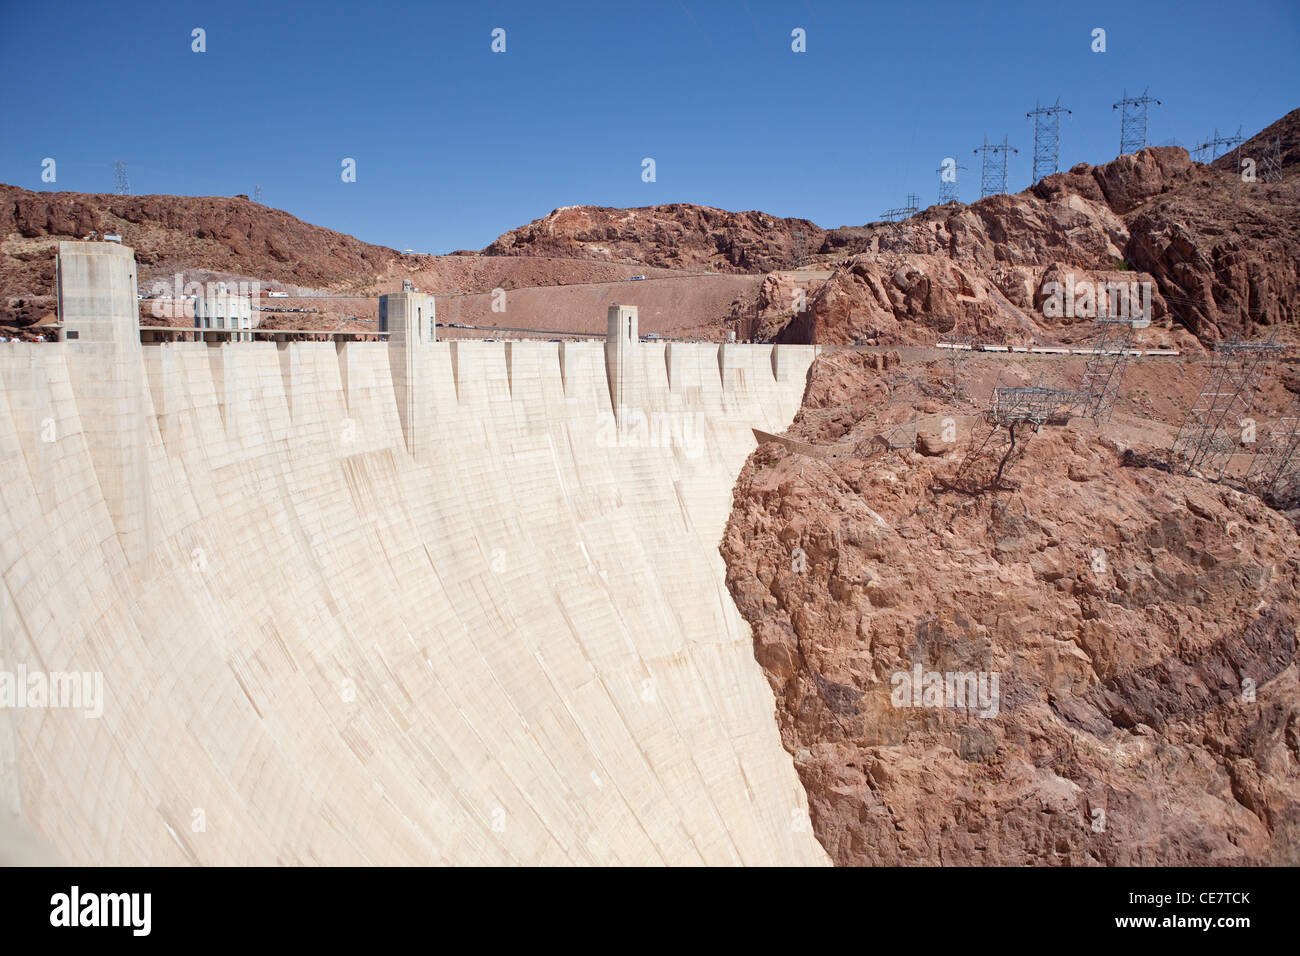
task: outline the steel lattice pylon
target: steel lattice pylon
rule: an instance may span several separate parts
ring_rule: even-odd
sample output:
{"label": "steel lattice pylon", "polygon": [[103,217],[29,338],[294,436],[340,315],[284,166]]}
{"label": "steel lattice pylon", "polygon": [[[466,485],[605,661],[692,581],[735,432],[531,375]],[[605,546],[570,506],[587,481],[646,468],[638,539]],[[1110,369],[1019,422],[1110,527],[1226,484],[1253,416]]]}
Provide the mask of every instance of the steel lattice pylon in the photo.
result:
{"label": "steel lattice pylon", "polygon": [[1070,410],[1078,404],[1079,394],[1073,391],[1038,387],[1000,387],[994,389],[991,415],[993,423],[1000,425],[1012,425],[1023,421],[1038,425],[1067,416]]}
{"label": "steel lattice pylon", "polygon": [[1142,320],[1124,319],[1104,317],[1095,319],[1094,325],[1099,331],[1094,352],[1090,355],[1080,383],[1078,408],[1081,415],[1088,416],[1099,422],[1108,420],[1123,380],[1124,371],[1133,346],[1133,330],[1144,325]]}
{"label": "steel lattice pylon", "polygon": [[914,405],[909,409],[911,417],[895,423],[895,408],[901,409],[905,406],[896,403],[896,393],[907,381],[906,377],[896,375],[887,379],[889,394],[887,415],[892,426],[882,433],[885,441],[890,449],[906,448],[915,449],[919,424],[919,413]]}
{"label": "steel lattice pylon", "polygon": [[1241,416],[1250,410],[1244,395],[1250,389],[1265,363],[1284,347],[1273,342],[1243,342],[1234,340],[1218,343],[1205,381],[1197,400],[1180,429],[1171,450],[1171,467],[1197,470],[1213,481],[1221,480],[1240,443]]}
{"label": "steel lattice pylon", "polygon": [[1035,110],[1025,115],[1034,118],[1035,124],[1033,167],[1033,182],[1036,183],[1047,176],[1057,172],[1059,164],[1059,134],[1060,116],[1061,112],[1072,113],[1069,109],[1061,106],[1059,97],[1054,106],[1040,107],[1037,101]]}
{"label": "steel lattice pylon", "polygon": [[984,146],[974,149],[974,153],[982,153],[981,184],[981,199],[1006,192],[1007,172],[1007,152],[1019,153],[1017,149],[1008,145],[1005,135],[1002,144],[990,144],[985,136]]}
{"label": "steel lattice pylon", "polygon": [[114,161],[115,183],[115,192],[119,195],[130,195],[130,189],[129,180],[127,172],[127,163],[124,161]]}
{"label": "steel lattice pylon", "polygon": [[1300,399],[1295,399],[1287,415],[1271,427],[1266,438],[1259,442],[1247,476],[1247,482],[1264,494],[1275,493],[1282,487],[1288,478],[1300,472]]}
{"label": "steel lattice pylon", "polygon": [[882,220],[891,224],[891,234],[896,242],[910,251],[912,247],[910,239],[899,224],[903,221],[915,215],[919,209],[919,197],[910,193],[906,197],[907,201],[905,206],[887,210],[881,213]]}
{"label": "steel lattice pylon", "polygon": [[909,193],[906,198],[907,202],[905,206],[887,210],[881,213],[882,220],[891,223],[897,223],[916,214],[919,208],[919,197]]}
{"label": "steel lattice pylon", "polygon": [[973,340],[971,336],[962,336],[955,333],[940,338],[940,345],[950,348],[951,374],[951,381],[944,383],[945,390],[949,392],[954,402],[960,402],[964,396],[961,384],[961,363],[971,349]]}
{"label": "steel lattice pylon", "polygon": [[943,177],[950,169],[942,165],[936,171],[940,176],[939,206],[959,201],[959,171],[968,169],[964,166],[956,165],[955,160],[951,170],[953,178],[949,181]]}
{"label": "steel lattice pylon", "polygon": [[1269,152],[1261,158],[1262,171],[1260,175],[1265,182],[1280,182],[1282,177],[1282,150],[1279,135],[1269,146]]}
{"label": "steel lattice pylon", "polygon": [[1112,109],[1122,109],[1121,120],[1121,136],[1120,155],[1134,153],[1146,146],[1149,104],[1153,102],[1161,106],[1160,101],[1148,95],[1149,88],[1139,97],[1128,98],[1126,89],[1120,102],[1113,104]]}
{"label": "steel lattice pylon", "polygon": [[1216,127],[1213,135],[1201,144],[1193,148],[1192,152],[1204,154],[1209,151],[1211,163],[1219,156],[1219,147],[1224,147],[1223,154],[1224,156],[1234,148],[1240,145],[1243,139],[1240,125],[1238,131],[1235,135],[1225,136],[1220,136]]}

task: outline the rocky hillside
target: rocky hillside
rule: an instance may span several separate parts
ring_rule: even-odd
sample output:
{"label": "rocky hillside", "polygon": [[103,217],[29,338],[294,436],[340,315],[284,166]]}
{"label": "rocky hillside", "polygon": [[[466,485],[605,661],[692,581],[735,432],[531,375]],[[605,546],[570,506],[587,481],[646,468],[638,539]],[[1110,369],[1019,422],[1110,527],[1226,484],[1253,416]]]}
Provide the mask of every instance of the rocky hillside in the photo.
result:
{"label": "rocky hillside", "polygon": [[[1142,464],[1113,435],[1086,422],[1023,432],[1012,450],[1003,435],[964,472],[965,452],[986,435],[975,416],[912,395],[936,414],[913,451],[874,453],[878,422],[909,372],[876,355],[840,353],[819,360],[790,438],[847,450],[829,461],[806,456],[772,441],[761,445],[741,474],[722,549],[732,595],[754,631],[755,653],[775,693],[781,734],[807,790],[816,834],[837,864],[1155,865],[1300,863],[1300,671],[1296,664],[1296,628],[1300,615],[1300,538],[1291,522],[1253,496]],[[930,675],[973,675],[975,700],[960,705]],[[949,415],[955,429],[949,444],[937,433]]]}
{"label": "rocky hillside", "polygon": [[1235,150],[1213,161],[1210,166],[1225,172],[1237,171],[1238,158],[1255,160],[1257,174],[1263,172],[1265,156],[1273,156],[1275,150],[1280,157],[1282,170],[1288,174],[1300,166],[1300,109],[1296,109],[1243,142],[1239,153]]}
{"label": "rocky hillside", "polygon": [[[171,284],[174,273],[182,273],[183,281],[238,280],[259,281],[264,288],[295,292],[328,291],[368,297],[329,304],[335,311],[321,314],[321,328],[334,328],[346,315],[373,315],[375,294],[400,287],[400,280],[410,278],[420,288],[443,293],[478,294],[500,287],[507,290],[562,285],[621,282],[638,273],[653,278],[680,274],[642,265],[579,259],[487,257],[473,253],[445,256],[408,255],[305,222],[285,212],[252,202],[245,197],[124,196],[62,192],[35,192],[0,184],[0,326],[23,328],[53,312],[55,258],[59,241],[115,232],[136,252],[142,292],[158,279]],[[297,326],[312,323],[295,316]]]}
{"label": "rocky hillside", "polygon": [[38,193],[0,184],[0,235],[28,240],[82,238],[94,233],[118,232],[136,251],[138,263],[164,271],[200,268],[215,272],[249,275],[305,286],[323,286],[381,274],[401,255],[394,250],[362,242],[350,236],[307,223],[280,210],[254,203],[245,197],[123,196],[66,192]]}
{"label": "rocky hillside", "polygon": [[59,241],[116,233],[136,252],[141,286],[179,272],[188,279],[227,278],[258,280],[270,287],[328,288],[371,284],[391,271],[403,257],[394,250],[365,243],[350,236],[306,223],[287,213],[252,202],[245,197],[124,196],[67,192],[35,192],[0,184],[0,325],[24,326],[53,311],[55,258]]}
{"label": "rocky hillside", "polygon": [[[1043,308],[1051,282],[1151,283],[1154,328],[1143,336],[1148,343],[1190,346],[1236,335],[1294,334],[1300,267],[1300,113],[1295,110],[1242,146],[1262,158],[1276,140],[1283,170],[1281,182],[1265,181],[1262,161],[1255,182],[1244,183],[1231,172],[1236,155],[1202,166],[1177,147],[1155,147],[1096,166],[1080,164],[1016,194],[928,209],[904,222],[825,230],[806,220],[680,204],[627,209],[569,206],[504,234],[480,253],[439,257],[404,254],[313,225],[242,197],[119,196],[33,192],[0,185],[0,325],[24,326],[51,312],[56,241],[115,231],[136,249],[143,283],[181,271],[187,280],[248,279],[270,286],[372,296],[409,278],[427,290],[462,293],[700,273],[746,274],[764,278],[723,309],[690,316],[685,328],[786,342],[927,344],[948,331],[994,341],[1069,341],[1092,334],[1089,317],[1048,316]],[[342,303],[332,323],[366,306]]]}
{"label": "rocky hillside", "polygon": [[1176,341],[1184,329],[1207,344],[1224,337],[1267,334],[1279,326],[1294,334],[1300,279],[1300,182],[1294,163],[1282,182],[1241,183],[1228,173],[1193,162],[1182,148],[1155,146],[1096,167],[1084,164],[1047,178],[1024,192],[991,197],[973,204],[932,207],[903,223],[828,232],[822,252],[843,256],[833,261],[833,273],[801,311],[774,312],[765,333],[785,342],[896,344],[932,342],[937,334],[953,331],[990,340],[1071,339],[1070,324],[1086,335],[1090,319],[1052,319],[1044,315],[1045,284],[1073,275],[1076,281],[1153,282],[1153,315],[1164,338]]}
{"label": "rocky hillside", "polygon": [[560,256],[640,263],[668,268],[743,273],[761,273],[789,267],[821,247],[826,231],[807,220],[777,218],[762,212],[731,212],[687,203],[625,209],[590,206],[563,207],[538,220],[504,234],[482,251],[489,256]]}

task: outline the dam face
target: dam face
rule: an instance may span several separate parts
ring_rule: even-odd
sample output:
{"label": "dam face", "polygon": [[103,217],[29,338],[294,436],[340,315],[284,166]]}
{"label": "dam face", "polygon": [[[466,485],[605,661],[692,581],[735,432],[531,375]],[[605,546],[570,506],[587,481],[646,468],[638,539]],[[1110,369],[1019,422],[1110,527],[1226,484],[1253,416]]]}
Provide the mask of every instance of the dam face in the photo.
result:
{"label": "dam face", "polygon": [[[751,638],[726,589],[719,544],[736,474],[754,445],[751,427],[781,432],[797,411],[813,348],[619,343],[617,391],[607,370],[607,344],[436,342],[422,333],[391,343],[140,344],[135,329],[107,340],[0,346],[0,671],[29,684],[0,709],[0,831],[34,835],[59,861],[78,864],[820,864],[827,858],[813,836],[803,791],[778,735],[771,692],[753,656]],[[81,676],[82,698],[69,706],[68,689]],[[44,705],[29,693],[45,677]]]}

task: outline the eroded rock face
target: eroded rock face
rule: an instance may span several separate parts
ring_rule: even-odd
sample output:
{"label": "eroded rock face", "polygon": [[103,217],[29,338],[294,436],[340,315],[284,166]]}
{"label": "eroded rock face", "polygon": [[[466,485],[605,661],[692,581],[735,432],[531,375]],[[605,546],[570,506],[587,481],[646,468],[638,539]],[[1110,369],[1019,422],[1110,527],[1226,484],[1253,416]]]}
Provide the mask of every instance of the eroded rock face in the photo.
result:
{"label": "eroded rock face", "polygon": [[[839,864],[1293,864],[1300,861],[1300,673],[1296,665],[1296,630],[1300,617],[1300,539],[1290,522],[1251,496],[1153,468],[1125,467],[1115,446],[1082,424],[1019,435],[1024,456],[1008,469],[1011,491],[972,495],[939,490],[957,466],[972,426],[963,421],[946,455],[929,433],[924,454],[823,461],[795,454],[773,443],[760,446],[741,475],[722,549],[732,595],[754,630],[755,654],[775,693],[781,734],[808,792],[816,834]],[[791,439],[851,443],[862,428],[852,413],[852,375],[821,362]],[[915,706],[910,693],[896,706],[900,677],[931,673],[998,676],[993,707]],[[855,393],[866,397],[883,389],[879,373],[864,368]],[[828,402],[846,411],[830,417]]]}
{"label": "eroded rock face", "polygon": [[825,231],[805,219],[781,219],[758,211],[734,212],[683,203],[628,209],[588,206],[566,207],[504,234],[482,251],[486,255],[511,255],[573,257],[635,262],[661,267],[703,269],[736,273],[758,273],[791,267],[799,258],[820,248]]}
{"label": "eroded rock face", "polygon": [[1131,155],[1123,155],[1092,170],[1093,175],[1107,204],[1112,212],[1121,215],[1131,212],[1155,196],[1170,191],[1193,178],[1194,166],[1186,150],[1179,147],[1150,147]]}
{"label": "eroded rock face", "polygon": [[138,227],[129,237],[143,263],[164,258],[191,268],[197,266],[214,271],[227,271],[310,285],[378,274],[399,254],[302,221],[282,211],[251,202],[245,197],[113,196],[65,192],[39,193],[0,185],[0,235],[15,233],[25,238],[84,238],[93,231],[103,234],[128,224]]}
{"label": "eroded rock face", "polygon": [[940,254],[909,255],[863,254],[841,261],[829,279],[810,294],[807,308],[791,318],[776,334],[776,341],[786,343],[851,344],[932,344],[939,336],[954,332],[992,341],[1070,340],[1071,335],[1093,335],[1092,317],[1044,308],[1053,283],[1089,284],[1100,289],[1113,282],[1128,288],[1146,283],[1150,286],[1151,318],[1158,328],[1147,337],[1153,341],[1173,325],[1168,306],[1150,274],[1112,269],[1088,269],[1061,260],[1035,266],[959,264]]}
{"label": "eroded rock face", "polygon": [[1061,333],[1061,325],[1078,324],[1085,331],[1092,318],[1082,314],[1072,323],[1055,323],[1041,312],[1041,284],[1069,273],[1079,280],[1151,283],[1154,320],[1168,335],[1185,328],[1207,345],[1230,336],[1251,337],[1296,324],[1295,303],[1300,295],[1300,166],[1289,159],[1300,152],[1300,119],[1277,126],[1284,159],[1284,181],[1242,183],[1229,172],[1192,162],[1181,147],[1151,147],[1095,167],[1084,163],[1046,178],[1024,193],[993,196],[968,206],[933,207],[899,225],[837,230],[827,235],[823,248],[847,253],[804,313],[796,315],[777,334],[778,341],[844,344],[863,338],[880,343],[927,344],[948,330],[999,341]]}
{"label": "eroded rock face", "polygon": [[238,278],[312,288],[372,283],[401,268],[403,257],[395,251],[307,223],[284,212],[238,197],[124,196],[65,192],[39,193],[0,184],[0,325],[25,327],[49,311],[43,302],[33,309],[32,302],[52,294],[58,241],[117,233],[135,250],[142,293],[157,279],[171,284],[173,273],[184,273],[188,282]]}
{"label": "eroded rock face", "polygon": [[1152,274],[1181,324],[1207,344],[1225,337],[1266,335],[1280,327],[1295,327],[1300,288],[1300,180],[1294,178],[1282,183],[1258,183],[1243,188],[1239,205],[1210,189],[1177,191],[1158,198],[1129,219],[1128,261]]}
{"label": "eroded rock face", "polygon": [[0,231],[7,232],[12,230],[27,239],[49,235],[68,236],[82,236],[101,228],[102,221],[98,211],[90,204],[64,194],[45,195],[25,193],[7,198],[0,210],[9,214],[0,219]]}

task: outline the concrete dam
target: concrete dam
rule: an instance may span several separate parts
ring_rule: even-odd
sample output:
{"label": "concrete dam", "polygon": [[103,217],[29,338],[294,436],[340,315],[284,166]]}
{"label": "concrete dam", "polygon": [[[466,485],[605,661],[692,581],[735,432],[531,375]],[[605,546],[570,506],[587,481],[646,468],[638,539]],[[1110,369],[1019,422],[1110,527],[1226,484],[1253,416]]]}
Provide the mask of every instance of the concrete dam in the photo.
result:
{"label": "concrete dam", "polygon": [[432,298],[407,292],[383,300],[388,342],[140,343],[134,254],[110,243],[64,243],[59,256],[60,343],[0,345],[0,573],[0,857],[33,854],[67,864],[825,864],[799,780],[778,736],[772,694],[754,657],[749,628],[731,602],[718,549],[737,472],[755,445],[751,427],[780,433],[798,410],[814,347],[639,342],[634,309],[611,307],[605,343],[435,342]]}

